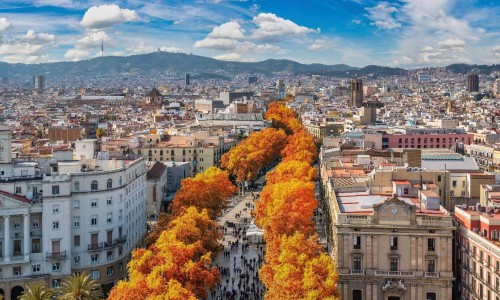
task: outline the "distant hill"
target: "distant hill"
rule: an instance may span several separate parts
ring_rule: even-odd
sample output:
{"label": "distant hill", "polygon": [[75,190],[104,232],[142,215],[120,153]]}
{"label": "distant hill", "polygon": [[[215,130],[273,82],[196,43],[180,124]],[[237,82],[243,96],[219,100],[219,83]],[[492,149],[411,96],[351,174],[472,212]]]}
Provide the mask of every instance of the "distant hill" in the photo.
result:
{"label": "distant hill", "polygon": [[[343,64],[330,65],[318,64],[302,64],[294,61],[282,59],[270,59],[259,62],[239,62],[223,61],[201,56],[183,53],[155,52],[151,53],[121,57],[119,56],[108,56],[73,62],[63,62],[32,64],[12,64],[0,62],[0,76],[28,78],[36,74],[45,74],[49,77],[58,78],[116,76],[130,77],[137,76],[152,76],[174,72],[189,73],[200,78],[210,78],[227,79],[221,75],[221,70],[237,73],[262,74],[271,74],[279,72],[287,72],[295,74],[312,74],[350,77],[370,75],[376,76],[401,75],[406,73],[405,69],[378,66],[372,65],[361,68],[354,67]],[[457,64],[448,66],[450,70],[459,73],[467,73],[470,69],[478,68],[483,72],[498,70],[500,66],[482,66]]]}
{"label": "distant hill", "polygon": [[481,74],[489,74],[493,71],[500,71],[500,65],[479,65],[459,64],[453,64],[446,67],[449,70],[454,73],[466,74],[474,71],[472,70],[477,71]]}

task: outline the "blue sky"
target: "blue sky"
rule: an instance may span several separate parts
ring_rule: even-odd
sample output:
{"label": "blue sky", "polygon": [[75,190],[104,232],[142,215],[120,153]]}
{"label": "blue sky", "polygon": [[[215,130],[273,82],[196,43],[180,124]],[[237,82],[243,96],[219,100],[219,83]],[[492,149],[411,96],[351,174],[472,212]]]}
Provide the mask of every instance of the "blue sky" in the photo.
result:
{"label": "blue sky", "polygon": [[483,64],[500,64],[500,1],[466,0],[411,0],[389,1],[351,0],[166,0],[90,1],[68,0],[1,0],[0,5],[0,61],[34,63],[40,62],[80,60],[100,56],[100,41],[104,41],[105,55],[128,55],[146,53],[161,49],[166,51],[191,53],[225,60],[246,61],[259,61],[271,58],[286,58],[304,63],[347,64],[358,67],[373,64],[404,67],[439,66],[459,62]]}

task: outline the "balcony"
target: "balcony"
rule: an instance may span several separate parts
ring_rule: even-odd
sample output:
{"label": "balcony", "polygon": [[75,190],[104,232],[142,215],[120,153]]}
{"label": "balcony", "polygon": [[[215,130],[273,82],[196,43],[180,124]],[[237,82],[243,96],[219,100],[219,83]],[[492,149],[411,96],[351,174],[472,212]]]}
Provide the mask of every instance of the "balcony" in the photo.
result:
{"label": "balcony", "polygon": [[66,257],[66,251],[61,251],[63,252],[47,252],[46,255],[47,259],[56,259],[54,260],[65,259]]}
{"label": "balcony", "polygon": [[414,272],[410,271],[380,271],[379,270],[375,271],[375,273],[376,276],[393,276],[410,277],[414,277]]}
{"label": "balcony", "polygon": [[424,275],[424,277],[431,278],[439,278],[439,273],[437,272],[425,272]]}
{"label": "balcony", "polygon": [[116,247],[122,245],[126,242],[126,236],[122,236],[124,237],[117,238],[110,242],[102,242],[95,244],[88,244],[88,251],[98,251],[104,249],[108,249]]}

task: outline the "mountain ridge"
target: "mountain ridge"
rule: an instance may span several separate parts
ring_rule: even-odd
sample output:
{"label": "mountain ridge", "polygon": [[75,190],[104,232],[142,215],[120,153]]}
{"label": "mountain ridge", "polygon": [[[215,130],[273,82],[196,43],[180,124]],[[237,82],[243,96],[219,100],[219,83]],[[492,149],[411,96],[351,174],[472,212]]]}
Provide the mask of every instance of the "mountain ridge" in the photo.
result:
{"label": "mountain ridge", "polygon": [[[362,76],[370,74],[377,75],[401,75],[409,71],[399,68],[371,65],[360,68],[342,64],[327,65],[318,63],[304,64],[286,59],[269,59],[258,62],[246,62],[224,61],[197,55],[182,53],[160,52],[152,52],[152,53],[123,56],[106,56],[73,62],[67,61],[32,64],[12,63],[0,62],[0,76],[14,77],[19,76],[24,77],[39,74],[44,74],[51,77],[86,76],[148,76],[172,73],[191,73],[216,74],[220,76],[221,70],[232,72],[269,75],[274,73],[287,72],[294,74],[311,74],[347,77]],[[494,65],[490,66],[480,65],[453,64],[447,67],[458,73],[469,72],[475,68],[486,71],[500,71],[500,65]]]}

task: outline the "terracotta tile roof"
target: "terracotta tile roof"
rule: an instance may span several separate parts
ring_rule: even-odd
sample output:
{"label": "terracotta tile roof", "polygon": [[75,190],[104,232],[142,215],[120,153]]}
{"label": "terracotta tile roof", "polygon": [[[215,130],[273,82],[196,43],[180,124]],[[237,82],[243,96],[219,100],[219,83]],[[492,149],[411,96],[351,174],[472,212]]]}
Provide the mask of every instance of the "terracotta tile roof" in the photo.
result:
{"label": "terracotta tile roof", "polygon": [[16,200],[30,204],[33,202],[31,201],[25,197],[20,195],[12,194],[4,191],[0,191],[0,194]]}
{"label": "terracotta tile roof", "polygon": [[166,168],[167,168],[163,163],[156,161],[155,163],[150,169],[147,173],[147,180],[151,180],[160,179]]}

